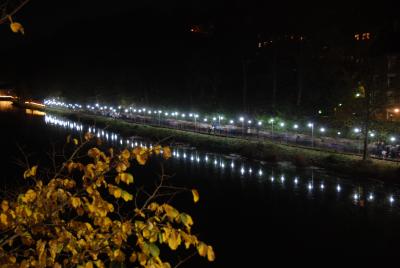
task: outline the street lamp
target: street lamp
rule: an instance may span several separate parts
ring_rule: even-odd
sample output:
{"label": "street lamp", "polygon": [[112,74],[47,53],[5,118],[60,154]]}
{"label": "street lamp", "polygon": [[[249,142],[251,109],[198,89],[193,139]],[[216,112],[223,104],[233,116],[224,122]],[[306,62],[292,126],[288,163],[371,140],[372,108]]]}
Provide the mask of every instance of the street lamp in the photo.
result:
{"label": "street lamp", "polygon": [[311,143],[312,141],[312,147],[314,147],[314,124],[312,123],[308,123],[308,127],[312,128],[311,129],[312,138]]}
{"label": "street lamp", "polygon": [[161,110],[158,110],[158,117],[159,125],[161,125],[160,121],[160,117],[162,112]]}
{"label": "street lamp", "polygon": [[194,114],[194,127],[196,132],[197,128],[196,125],[197,121],[196,123],[198,117],[200,116],[198,114]]}
{"label": "street lamp", "polygon": [[224,119],[224,117],[222,116],[218,116],[218,118],[219,122],[218,122],[220,126],[220,121]]}
{"label": "street lamp", "polygon": [[274,120],[275,122],[274,118],[271,118],[269,121],[270,124],[271,122],[271,137],[273,140],[273,130]]}
{"label": "street lamp", "polygon": [[242,121],[242,136],[244,136],[244,117],[240,117],[239,120],[241,123]]}
{"label": "street lamp", "polygon": [[[356,127],[353,131],[355,132],[353,133],[359,134],[361,131],[361,129]],[[361,149],[361,142],[360,140],[357,144],[358,148],[358,153],[360,153]],[[357,139],[359,139],[359,136],[357,136]]]}
{"label": "street lamp", "polygon": [[[284,129],[285,125],[285,123],[284,122],[280,122],[280,124],[279,124],[282,129]],[[284,137],[286,140],[287,142],[287,134],[285,130],[284,133],[285,137]]]}

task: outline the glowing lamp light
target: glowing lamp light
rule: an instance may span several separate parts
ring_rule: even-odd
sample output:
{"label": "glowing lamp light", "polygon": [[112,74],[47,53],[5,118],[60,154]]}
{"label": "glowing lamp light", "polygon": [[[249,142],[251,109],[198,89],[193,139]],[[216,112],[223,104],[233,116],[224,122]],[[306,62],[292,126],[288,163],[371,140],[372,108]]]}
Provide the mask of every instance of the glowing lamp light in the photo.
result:
{"label": "glowing lamp light", "polygon": [[338,130],[337,135],[341,135],[341,132],[339,131]]}
{"label": "glowing lamp light", "polygon": [[340,192],[341,190],[341,186],[339,185],[338,184],[336,188],[337,192]]}
{"label": "glowing lamp light", "polygon": [[320,130],[320,132],[324,133],[326,130],[324,127],[321,127]]}
{"label": "glowing lamp light", "polygon": [[299,126],[296,124],[294,124],[293,127],[294,129],[298,129]]}
{"label": "glowing lamp light", "polygon": [[399,108],[395,108],[394,111],[395,113],[399,113],[400,111],[400,109]]}
{"label": "glowing lamp light", "polygon": [[389,199],[390,203],[393,203],[395,201],[392,195],[391,197],[390,195]]}
{"label": "glowing lamp light", "polygon": [[281,127],[284,127],[285,125],[284,121],[283,123],[282,121],[280,124]]}
{"label": "glowing lamp light", "polygon": [[311,190],[313,189],[313,186],[310,182],[308,185],[308,189]]}
{"label": "glowing lamp light", "polygon": [[241,117],[240,116],[239,121],[243,122],[244,121],[244,117]]}
{"label": "glowing lamp light", "polygon": [[250,120],[248,120],[248,124],[251,124],[253,122]]}
{"label": "glowing lamp light", "polygon": [[260,122],[259,120],[258,125],[261,126],[262,124],[261,120]]}
{"label": "glowing lamp light", "polygon": [[207,122],[207,118],[204,118],[203,121],[206,122]]}
{"label": "glowing lamp light", "polygon": [[354,131],[356,133],[360,133],[362,131],[358,128],[354,128],[353,132]]}
{"label": "glowing lamp light", "polygon": [[310,127],[310,128],[314,126],[313,123],[308,123],[308,125],[306,126]]}
{"label": "glowing lamp light", "polygon": [[229,123],[232,124],[235,122],[232,120],[230,120]]}
{"label": "glowing lamp light", "polygon": [[213,121],[217,121],[215,120],[218,118],[214,117],[212,119]]}
{"label": "glowing lamp light", "polygon": [[392,142],[396,141],[396,138],[392,136],[391,138],[390,136],[390,141]]}

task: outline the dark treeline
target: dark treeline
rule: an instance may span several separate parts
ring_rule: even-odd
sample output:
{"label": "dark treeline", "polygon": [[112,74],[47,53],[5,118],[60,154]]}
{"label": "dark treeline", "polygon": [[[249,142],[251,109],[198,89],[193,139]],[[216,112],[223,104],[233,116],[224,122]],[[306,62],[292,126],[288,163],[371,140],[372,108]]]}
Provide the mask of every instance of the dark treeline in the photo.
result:
{"label": "dark treeline", "polygon": [[[241,1],[216,5],[211,2],[182,6],[176,1],[171,4],[141,5],[114,3],[112,7],[103,6],[97,11],[89,5],[62,1],[52,4],[53,11],[50,15],[44,11],[45,4],[32,2],[20,15],[21,21],[26,26],[27,36],[7,36],[1,54],[4,63],[1,67],[0,81],[15,88],[20,95],[32,95],[41,98],[51,95],[84,102],[134,103],[144,105],[158,105],[183,109],[264,112],[280,111],[294,113],[300,111],[310,113],[322,107],[332,107],[352,94],[354,83],[352,70],[346,66],[346,59],[357,55],[359,48],[354,46],[354,31],[373,31],[386,44],[373,45],[375,53],[383,56],[393,39],[385,40],[386,36],[392,36],[395,20],[390,16],[379,24],[360,24],[356,6],[348,6],[344,15],[325,8],[312,7],[303,15],[295,12],[297,6],[292,6],[287,13],[283,13],[284,5],[277,9],[282,13],[276,14],[264,4],[247,4]],[[305,36],[303,42],[290,42],[283,39],[285,35]],[[257,44],[271,39],[275,45],[259,48]],[[1,32],[2,37],[12,33]]]}

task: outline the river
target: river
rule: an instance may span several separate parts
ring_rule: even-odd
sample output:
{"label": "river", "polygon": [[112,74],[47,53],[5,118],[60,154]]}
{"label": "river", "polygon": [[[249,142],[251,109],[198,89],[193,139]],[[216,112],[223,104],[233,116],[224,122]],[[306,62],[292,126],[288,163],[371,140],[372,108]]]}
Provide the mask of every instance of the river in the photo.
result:
{"label": "river", "polygon": [[[332,258],[367,256],[397,256],[400,238],[400,194],[399,187],[361,178],[347,178],[312,168],[299,170],[286,163],[276,165],[229,156],[214,154],[186,147],[173,147],[173,158],[164,163],[168,174],[174,174],[170,181],[177,186],[199,189],[200,195],[200,202],[194,205],[190,195],[182,195],[175,199],[176,206],[192,215],[195,223],[193,231],[203,240],[213,245],[217,258],[214,263],[208,263],[202,258],[196,257],[187,262],[186,267],[235,267],[240,263],[247,263],[246,267],[253,267],[256,263],[262,267],[273,263],[297,260],[312,261],[321,256]],[[69,133],[78,134],[89,130],[102,137],[105,141],[118,147],[129,147],[137,145],[152,146],[148,140],[129,137],[121,137],[114,131],[96,129],[49,114],[13,108],[9,102],[0,102],[1,138],[2,157],[1,190],[7,191],[25,183],[22,178],[23,169],[17,165],[18,159],[23,159],[18,146],[25,151],[28,158],[36,162],[45,163],[52,146],[61,146]],[[137,182],[152,180],[159,165],[154,164],[133,170]]]}

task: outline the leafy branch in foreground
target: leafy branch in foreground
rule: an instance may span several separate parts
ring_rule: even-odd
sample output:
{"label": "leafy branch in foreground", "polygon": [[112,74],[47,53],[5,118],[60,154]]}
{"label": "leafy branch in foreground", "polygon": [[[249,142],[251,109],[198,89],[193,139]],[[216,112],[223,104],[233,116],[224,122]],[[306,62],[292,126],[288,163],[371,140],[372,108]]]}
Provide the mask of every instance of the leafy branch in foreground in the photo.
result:
{"label": "leafy branch in foreground", "polygon": [[[152,148],[138,147],[131,150],[125,149],[117,154],[111,149],[106,153],[95,147],[88,150],[86,159],[78,157],[78,152],[89,146],[94,138],[91,134],[87,133],[83,142],[73,139],[71,145],[76,147],[71,155],[51,179],[44,180],[39,176],[38,167],[34,166],[25,171],[24,178],[33,181],[34,185],[22,193],[14,200],[2,200],[0,212],[0,267],[102,267],[127,264],[143,267],[172,267],[164,258],[167,247],[174,251],[180,247],[192,251],[191,256],[196,253],[212,262],[215,258],[213,247],[199,240],[191,231],[193,221],[190,215],[179,211],[168,203],[158,202],[164,194],[161,190],[169,187],[163,185],[165,175],[161,174],[159,183],[154,191],[141,201],[129,191],[134,181],[133,175],[127,172],[133,160],[144,166],[151,155],[161,155],[165,160],[171,157],[170,147],[156,146]],[[197,190],[192,190],[194,202],[198,202],[199,196]]]}

